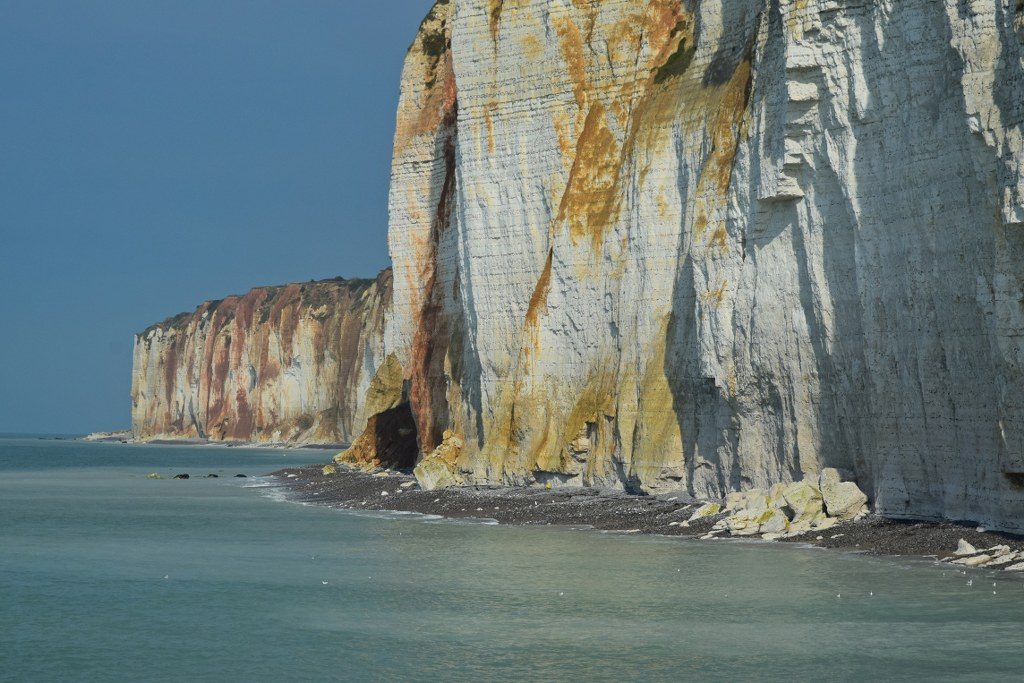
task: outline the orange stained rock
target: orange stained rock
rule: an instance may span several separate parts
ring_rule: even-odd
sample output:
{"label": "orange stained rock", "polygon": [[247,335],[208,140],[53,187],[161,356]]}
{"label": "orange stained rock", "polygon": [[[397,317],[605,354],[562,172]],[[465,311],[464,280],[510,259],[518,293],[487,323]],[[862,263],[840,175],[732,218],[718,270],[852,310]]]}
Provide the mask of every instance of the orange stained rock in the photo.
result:
{"label": "orange stained rock", "polygon": [[620,146],[607,125],[606,110],[602,104],[596,102],[588,112],[583,131],[578,141],[574,161],[566,188],[559,208],[558,219],[568,224],[570,236],[574,244],[587,237],[591,238],[595,252],[600,250],[604,233],[618,213],[621,198],[620,175],[622,161]]}
{"label": "orange stained rock", "polygon": [[586,49],[583,37],[576,23],[568,16],[559,15],[551,18],[559,39],[559,44],[570,78],[576,103],[580,109],[584,109],[588,101],[588,80],[586,74]]}
{"label": "orange stained rock", "polygon": [[546,305],[550,287],[550,282],[552,266],[553,250],[549,249],[545,265],[536,285],[530,300],[526,315],[526,327],[536,327],[540,310]]}
{"label": "orange stained rock", "polygon": [[492,101],[484,105],[484,117],[487,134],[487,143],[488,153],[492,155],[495,153],[495,144],[494,129],[493,114],[497,108],[497,103]]}

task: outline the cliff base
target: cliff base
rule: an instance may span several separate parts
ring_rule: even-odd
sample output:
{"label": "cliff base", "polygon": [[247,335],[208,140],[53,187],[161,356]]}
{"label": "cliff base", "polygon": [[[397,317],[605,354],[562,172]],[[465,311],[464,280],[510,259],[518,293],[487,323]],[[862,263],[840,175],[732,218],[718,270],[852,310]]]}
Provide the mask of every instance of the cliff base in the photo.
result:
{"label": "cliff base", "polygon": [[[709,504],[681,496],[639,496],[616,491],[582,488],[464,487],[430,491],[422,490],[411,473],[383,470],[374,472],[339,466],[334,474],[323,474],[323,464],[284,469],[272,474],[291,499],[343,509],[408,512],[459,519],[477,519],[512,525],[564,526],[630,534],[647,534],[693,539],[705,538],[729,513],[725,511],[688,521]],[[869,515],[856,520],[838,521],[826,530],[815,530],[780,540],[823,547],[892,556],[918,556],[944,562],[959,562],[966,571],[965,557],[981,557],[986,549],[1007,548],[999,555],[1016,559],[986,568],[1024,577],[1024,536],[984,530],[974,524],[913,520],[895,520]],[[980,552],[962,557],[955,554],[962,539]],[[1017,571],[1004,572],[1021,564]]]}

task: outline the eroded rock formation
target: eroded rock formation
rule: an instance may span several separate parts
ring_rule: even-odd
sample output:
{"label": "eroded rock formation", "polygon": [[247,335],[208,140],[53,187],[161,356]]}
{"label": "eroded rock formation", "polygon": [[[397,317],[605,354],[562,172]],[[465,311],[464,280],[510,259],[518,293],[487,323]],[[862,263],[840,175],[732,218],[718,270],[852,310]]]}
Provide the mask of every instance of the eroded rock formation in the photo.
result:
{"label": "eroded rock formation", "polygon": [[133,436],[140,440],[193,438],[226,441],[308,444],[348,443],[360,433],[379,406],[365,400],[377,370],[384,364],[383,329],[391,297],[391,273],[389,269],[374,280],[333,280],[254,289],[247,294],[204,303],[193,313],[180,315],[153,326],[136,336],[132,393]]}
{"label": "eroded rock formation", "polygon": [[652,492],[684,489],[700,498],[801,480],[829,466],[851,470],[878,510],[886,514],[974,520],[1024,530],[1024,289],[1024,77],[1024,7],[1016,0],[440,0],[424,22],[406,60],[395,144],[389,239],[395,274],[394,312],[386,344],[403,368],[424,471],[432,481],[611,485]]}

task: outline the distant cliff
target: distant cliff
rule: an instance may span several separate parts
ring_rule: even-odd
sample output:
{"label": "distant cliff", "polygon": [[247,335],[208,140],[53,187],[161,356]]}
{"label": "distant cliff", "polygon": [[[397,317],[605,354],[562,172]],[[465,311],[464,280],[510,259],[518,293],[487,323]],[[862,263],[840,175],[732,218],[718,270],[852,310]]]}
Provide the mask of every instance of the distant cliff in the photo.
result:
{"label": "distant cliff", "polygon": [[132,432],[136,440],[180,439],[301,444],[346,443],[363,430],[367,420],[362,399],[383,359],[383,328],[391,297],[391,270],[384,271],[374,280],[334,280],[258,288],[244,295],[204,303],[193,313],[181,314],[149,328],[135,337],[132,395]]}

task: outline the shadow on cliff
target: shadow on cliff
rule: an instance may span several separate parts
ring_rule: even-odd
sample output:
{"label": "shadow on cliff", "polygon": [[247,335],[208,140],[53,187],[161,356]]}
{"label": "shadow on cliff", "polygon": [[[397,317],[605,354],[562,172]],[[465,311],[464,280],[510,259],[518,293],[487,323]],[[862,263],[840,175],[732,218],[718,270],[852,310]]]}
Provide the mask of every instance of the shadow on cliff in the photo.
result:
{"label": "shadow on cliff", "polygon": [[[740,397],[732,399],[702,357],[717,347],[702,329],[693,261],[683,246],[674,284],[665,366],[682,435],[690,494],[715,495],[747,484],[740,455],[741,423],[762,432],[756,446],[775,451],[761,456],[766,467],[798,477],[802,458],[795,440],[793,372],[798,365],[817,374],[817,391],[807,407],[816,426],[814,459],[822,466],[854,467],[861,484],[884,513],[964,517],[999,505],[981,500],[1007,458],[994,426],[1006,408],[997,395],[998,378],[1015,367],[997,367],[992,354],[967,351],[975,338],[991,325],[977,301],[977,279],[993,280],[997,256],[991,217],[999,215],[995,154],[967,126],[969,114],[958,78],[914,78],[906,55],[914,55],[918,69],[954,74],[966,72],[945,9],[940,3],[893,3],[884,17],[880,8],[855,9],[823,19],[861,22],[859,49],[849,50],[833,76],[858,72],[864,77],[860,88],[849,79],[847,104],[826,89],[833,83],[822,77],[821,128],[836,131],[827,137],[817,132],[809,143],[820,165],[803,169],[804,200],[761,202],[752,194],[742,239],[744,274],[753,274],[764,248],[781,238],[791,242],[794,281],[762,295],[795,297],[809,336],[803,339],[815,358],[775,361],[751,348]],[[739,345],[756,342],[757,290],[749,319],[733,319],[734,353],[741,358]],[[778,59],[784,36],[777,5],[773,3],[768,38],[758,58]],[[998,64],[997,83],[1021,79],[1019,52],[1005,51]],[[1024,238],[1006,236],[1013,255],[1024,254]],[[1024,276],[1023,258],[1011,259],[1016,277]],[[1021,102],[1003,102],[1020,121]],[[835,151],[844,141],[853,154],[850,159]],[[959,1],[961,18],[970,13],[969,2]],[[769,120],[766,127],[785,128],[787,121]]]}
{"label": "shadow on cliff", "polygon": [[[695,264],[689,252],[692,248],[693,230],[687,223],[686,207],[695,201],[696,182],[690,176],[701,173],[710,161],[705,155],[715,148],[710,139],[705,139],[698,151],[679,149],[678,165],[683,171],[679,189],[684,208],[683,238],[680,242],[665,349],[664,371],[672,396],[673,408],[681,436],[688,494],[701,498],[714,498],[741,487],[743,482],[738,450],[740,431],[730,399],[703,357],[701,321],[698,311]],[[759,18],[754,10],[756,3],[733,2],[723,4],[723,24],[736,32],[732,39],[723,37],[699,81],[703,87],[721,87],[730,80],[743,59],[751,59]],[[703,27],[698,20],[697,29],[698,45],[704,38]]]}
{"label": "shadow on cliff", "polygon": [[[852,129],[857,141],[854,171],[861,197],[885,197],[887,201],[863,202],[859,207],[854,248],[862,257],[853,266],[859,276],[848,288],[856,287],[864,310],[862,322],[864,371],[851,422],[860,435],[856,471],[880,510],[891,514],[962,517],[985,506],[968,502],[974,489],[993,475],[994,463],[984,464],[999,449],[994,436],[999,403],[994,388],[999,374],[989,353],[964,353],[989,325],[976,297],[979,276],[992,282],[994,259],[992,220],[998,213],[993,152],[968,127],[969,117],[960,78],[915,78],[901,55],[913,54],[921,62],[942,65],[938,73],[965,74],[968,68],[955,46],[951,19],[941,3],[896,3],[884,20],[863,26],[861,52],[876,68],[865,72],[865,103]],[[916,173],[907,176],[908,165],[883,163],[895,152],[912,161]],[[900,128],[897,151],[885,129]],[[970,11],[963,0],[957,9],[962,19]],[[941,163],[935,163],[936,150],[942,150]]]}

